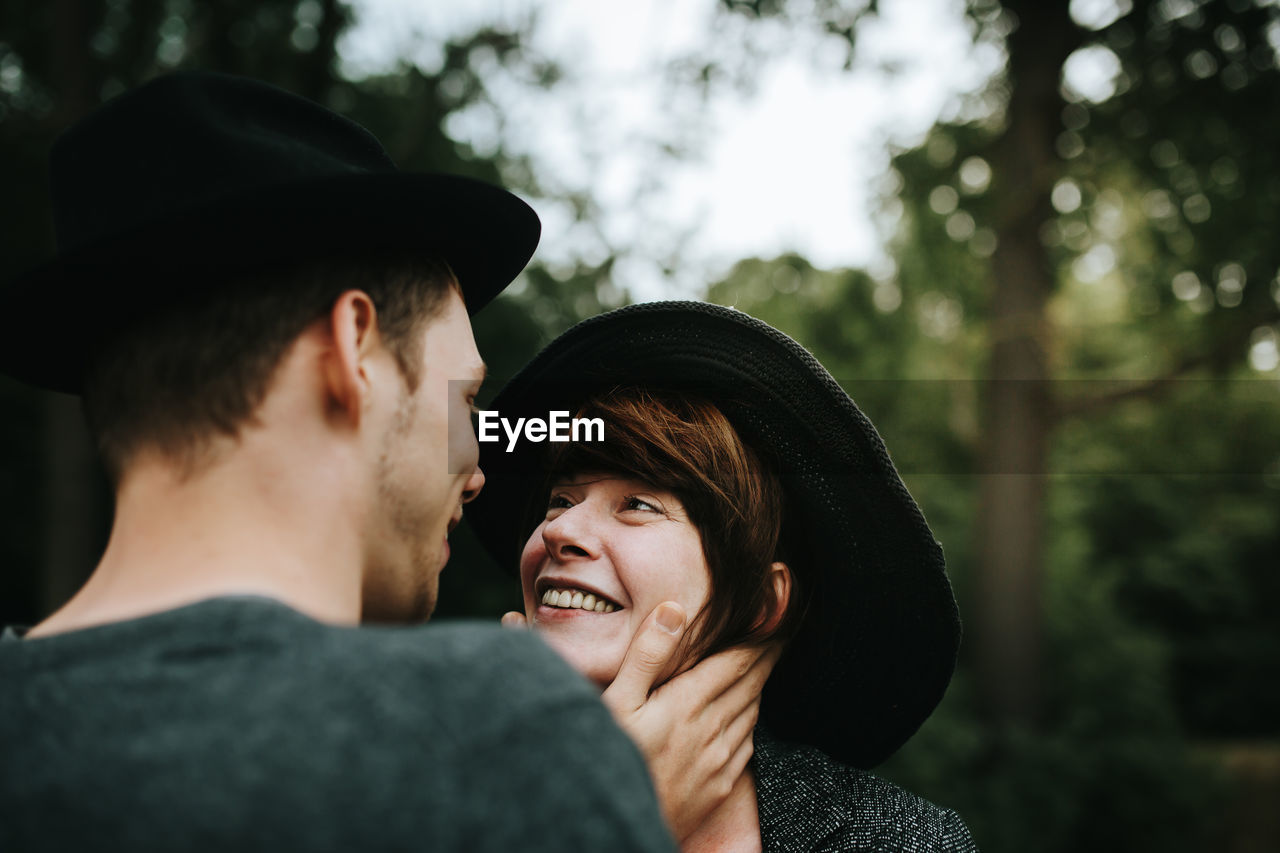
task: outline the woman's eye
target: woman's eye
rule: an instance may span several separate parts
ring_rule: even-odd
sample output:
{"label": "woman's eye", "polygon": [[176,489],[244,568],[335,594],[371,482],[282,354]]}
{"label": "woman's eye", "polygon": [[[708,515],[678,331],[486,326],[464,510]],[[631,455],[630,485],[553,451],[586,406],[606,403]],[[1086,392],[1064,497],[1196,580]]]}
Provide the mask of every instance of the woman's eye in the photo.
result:
{"label": "woman's eye", "polygon": [[571,504],[567,497],[563,495],[553,494],[548,501],[547,507],[548,511],[569,508]]}
{"label": "woman's eye", "polygon": [[655,504],[638,497],[630,496],[624,499],[624,509],[629,510],[636,510],[650,512],[661,513],[662,509]]}

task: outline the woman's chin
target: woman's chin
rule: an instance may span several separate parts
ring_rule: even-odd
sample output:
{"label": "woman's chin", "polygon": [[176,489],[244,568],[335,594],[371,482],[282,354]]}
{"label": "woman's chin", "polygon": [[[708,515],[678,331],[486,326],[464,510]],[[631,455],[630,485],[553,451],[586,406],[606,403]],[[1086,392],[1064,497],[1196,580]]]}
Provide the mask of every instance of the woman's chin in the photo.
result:
{"label": "woman's chin", "polygon": [[620,668],[625,647],[619,652],[610,648],[611,644],[603,644],[583,638],[568,636],[558,631],[542,631],[542,636],[549,646],[554,650],[577,672],[595,684],[602,690],[612,683]]}

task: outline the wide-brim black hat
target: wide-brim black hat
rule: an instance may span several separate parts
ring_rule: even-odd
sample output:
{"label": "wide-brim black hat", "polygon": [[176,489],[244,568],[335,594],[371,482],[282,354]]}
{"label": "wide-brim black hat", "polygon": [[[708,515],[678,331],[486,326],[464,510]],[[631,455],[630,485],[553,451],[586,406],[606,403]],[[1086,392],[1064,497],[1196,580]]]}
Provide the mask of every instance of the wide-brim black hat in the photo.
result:
{"label": "wide-brim black hat", "polygon": [[437,257],[447,263],[457,277],[469,310],[474,314],[509,284],[527,263],[538,242],[540,223],[532,209],[509,191],[455,175],[400,172],[375,137],[359,125],[315,103],[255,80],[188,70],[160,77],[111,101],[63,134],[53,146],[50,165],[57,257],[7,283],[1,292],[13,323],[0,343],[0,370],[33,385],[77,393],[90,346],[117,321],[193,287],[217,286],[218,272],[335,256],[383,252]]}
{"label": "wide-brim black hat", "polygon": [[[581,322],[552,342],[500,391],[490,407],[504,418],[548,417],[548,411],[573,410],[590,394],[627,384],[695,393],[718,405],[745,441],[777,460],[792,538],[804,543],[808,565],[794,567],[809,589],[807,613],[765,689],[761,719],[779,738],[812,745],[851,765],[868,768],[881,762],[908,740],[938,704],[953,674],[960,637],[960,624],[941,549],[897,473],[876,430],[832,376],[799,343],[768,325],[737,310],[696,302],[661,302],[630,306]],[[529,531],[521,528],[532,489],[544,481],[547,445],[525,442],[506,453],[506,442],[481,444],[481,463],[488,485],[465,513],[496,560],[513,568]]]}

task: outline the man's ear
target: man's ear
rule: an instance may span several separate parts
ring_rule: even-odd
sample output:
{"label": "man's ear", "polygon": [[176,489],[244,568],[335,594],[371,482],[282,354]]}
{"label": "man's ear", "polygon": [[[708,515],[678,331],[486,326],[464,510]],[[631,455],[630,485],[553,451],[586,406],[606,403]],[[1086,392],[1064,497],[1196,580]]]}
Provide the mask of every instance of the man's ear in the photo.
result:
{"label": "man's ear", "polygon": [[370,297],[362,291],[350,290],[340,294],[326,316],[333,347],[324,360],[324,381],[330,415],[347,419],[353,426],[358,424],[369,388],[368,359],[371,353],[381,345],[377,327],[376,309]]}
{"label": "man's ear", "polygon": [[765,603],[761,616],[761,630],[767,632],[775,630],[781,622],[789,604],[792,586],[792,576],[789,568],[784,562],[773,562],[770,567],[765,589]]}

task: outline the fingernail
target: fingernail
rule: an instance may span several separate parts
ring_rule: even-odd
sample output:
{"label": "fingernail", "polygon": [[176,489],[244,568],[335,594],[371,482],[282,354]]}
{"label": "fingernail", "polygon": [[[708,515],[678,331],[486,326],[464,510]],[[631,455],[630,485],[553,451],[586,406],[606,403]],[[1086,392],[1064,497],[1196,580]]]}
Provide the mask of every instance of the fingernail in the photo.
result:
{"label": "fingernail", "polygon": [[675,605],[664,604],[659,606],[655,618],[656,623],[664,630],[672,634],[677,633],[684,624],[684,615],[682,609]]}

